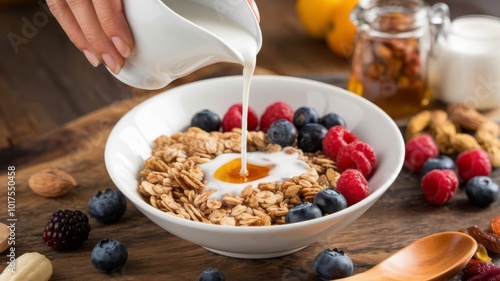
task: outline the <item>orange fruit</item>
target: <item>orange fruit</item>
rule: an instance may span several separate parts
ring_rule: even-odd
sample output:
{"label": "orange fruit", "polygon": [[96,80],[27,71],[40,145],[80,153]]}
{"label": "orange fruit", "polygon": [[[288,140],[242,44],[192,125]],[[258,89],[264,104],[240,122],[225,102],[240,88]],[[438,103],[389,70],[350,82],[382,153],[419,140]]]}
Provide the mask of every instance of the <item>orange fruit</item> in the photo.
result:
{"label": "orange fruit", "polygon": [[350,18],[350,14],[357,4],[359,0],[344,0],[341,5],[337,6],[333,12],[331,16],[330,28],[326,36],[326,41],[329,48],[336,54],[342,56],[349,57],[352,55],[356,34],[356,27]]}
{"label": "orange fruit", "polygon": [[498,217],[493,218],[490,224],[490,228],[491,232],[495,234],[500,236],[500,216],[496,216]]}
{"label": "orange fruit", "polygon": [[345,0],[297,0],[295,6],[296,11],[299,19],[302,24],[309,35],[315,38],[321,39],[325,38],[326,34],[328,33],[331,22],[332,14]]}

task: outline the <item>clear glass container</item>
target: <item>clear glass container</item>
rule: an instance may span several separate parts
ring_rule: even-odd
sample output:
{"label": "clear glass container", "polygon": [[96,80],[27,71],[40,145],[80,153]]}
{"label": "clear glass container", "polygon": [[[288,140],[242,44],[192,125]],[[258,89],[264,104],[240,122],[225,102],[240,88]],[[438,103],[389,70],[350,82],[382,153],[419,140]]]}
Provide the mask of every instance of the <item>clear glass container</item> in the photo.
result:
{"label": "clear glass container", "polygon": [[368,99],[380,107],[392,117],[400,117],[413,114],[425,107],[431,101],[431,94],[427,80],[428,62],[435,36],[433,27],[434,23],[449,17],[447,6],[441,3],[431,7],[421,0],[361,0],[351,16],[357,28],[357,34],[352,61],[352,69],[348,84],[349,90]]}

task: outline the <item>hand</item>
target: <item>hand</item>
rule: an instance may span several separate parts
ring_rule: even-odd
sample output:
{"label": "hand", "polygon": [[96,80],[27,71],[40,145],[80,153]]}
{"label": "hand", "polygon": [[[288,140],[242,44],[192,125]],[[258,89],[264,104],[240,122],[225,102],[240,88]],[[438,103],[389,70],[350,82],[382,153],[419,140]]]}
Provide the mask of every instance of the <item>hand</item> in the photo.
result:
{"label": "hand", "polygon": [[258,20],[260,21],[260,15],[256,2],[253,0],[248,0],[248,1],[252,8]]}
{"label": "hand", "polygon": [[[121,0],[46,0],[51,11],[69,38],[78,49],[83,52],[90,63],[95,67],[103,62],[113,73],[118,74],[124,65],[134,46],[133,37],[123,12],[123,8]],[[259,20],[259,13],[256,4],[254,0],[247,0],[252,7]]]}

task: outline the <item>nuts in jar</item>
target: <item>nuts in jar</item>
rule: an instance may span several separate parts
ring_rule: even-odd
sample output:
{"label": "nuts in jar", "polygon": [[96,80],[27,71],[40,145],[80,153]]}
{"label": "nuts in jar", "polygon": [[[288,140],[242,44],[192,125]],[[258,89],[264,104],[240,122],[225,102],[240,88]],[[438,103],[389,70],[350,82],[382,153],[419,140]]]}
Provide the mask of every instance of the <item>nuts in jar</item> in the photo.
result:
{"label": "nuts in jar", "polygon": [[416,113],[430,102],[431,97],[427,81],[427,61],[431,48],[431,32],[427,6],[423,1],[417,0],[398,2],[387,0],[370,0],[361,2],[353,13],[353,18],[357,26],[357,37],[352,64],[352,71],[348,85],[349,90],[370,100],[379,106],[392,117],[401,117]]}

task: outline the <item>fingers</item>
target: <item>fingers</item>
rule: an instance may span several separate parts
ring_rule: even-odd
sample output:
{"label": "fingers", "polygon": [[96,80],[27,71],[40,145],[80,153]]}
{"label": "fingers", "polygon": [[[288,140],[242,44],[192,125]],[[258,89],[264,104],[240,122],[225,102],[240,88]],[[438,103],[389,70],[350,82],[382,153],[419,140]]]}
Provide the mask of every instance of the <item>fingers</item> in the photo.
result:
{"label": "fingers", "polygon": [[132,35],[124,16],[120,0],[98,0],[94,1],[90,0],[47,0],[50,9],[74,45],[83,52],[91,64],[96,66],[103,61],[113,73],[117,74],[125,64],[125,58],[129,56],[133,47],[133,42]]}
{"label": "fingers", "polygon": [[54,15],[69,38],[77,48],[83,52],[91,64],[95,67],[100,64],[100,59],[96,56],[90,45],[87,41],[79,25],[70,8],[65,1],[55,0],[47,0],[47,4],[53,15]]}
{"label": "fingers", "polygon": [[258,21],[260,21],[260,15],[256,2],[253,0],[248,0],[248,1],[254,12],[256,16]]}
{"label": "fingers", "polygon": [[67,2],[77,21],[88,43],[92,48],[92,49],[113,73],[118,73],[124,64],[125,60],[117,50],[111,40],[107,36],[100,23],[92,2],[87,0],[68,0]]}
{"label": "fingers", "polygon": [[107,37],[111,39],[116,48],[123,57],[128,57],[130,54],[132,49],[133,43],[132,35],[124,14],[121,0],[109,0],[105,1],[101,0],[93,0],[94,7],[102,27]]}

